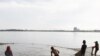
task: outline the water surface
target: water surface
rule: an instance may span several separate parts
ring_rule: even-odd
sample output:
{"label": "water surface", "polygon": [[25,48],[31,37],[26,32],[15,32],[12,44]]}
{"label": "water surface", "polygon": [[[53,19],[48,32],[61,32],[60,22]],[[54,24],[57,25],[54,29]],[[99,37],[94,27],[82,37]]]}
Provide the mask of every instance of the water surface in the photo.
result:
{"label": "water surface", "polygon": [[0,32],[0,42],[4,42],[11,43],[11,42],[16,43],[36,43],[45,44],[52,45],[63,46],[73,48],[78,48],[82,45],[82,41],[85,40],[87,41],[87,45],[90,46],[94,45],[94,41],[96,41],[100,42],[100,33],[86,32],[88,33],[84,32],[86,33],[82,32],[84,33],[80,32]]}
{"label": "water surface", "polygon": [[[9,43],[25,43],[22,45],[11,45],[12,49],[14,50],[14,54],[16,54],[16,56],[20,56],[22,55],[26,56],[24,55],[29,56],[33,55],[40,56],[48,56],[50,55],[49,51],[50,53],[50,48],[49,50],[50,46],[54,45],[52,46],[58,46],[68,48],[80,48],[82,44],[82,41],[85,40],[87,41],[87,46],[89,47],[94,45],[94,41],[98,41],[100,44],[100,33],[86,32],[0,32],[0,42]],[[1,45],[0,47],[1,51],[0,49],[0,54],[4,55],[4,53],[3,53],[7,45]],[[31,44],[45,44],[41,46],[35,46],[35,47],[34,49],[34,45]],[[70,50],[71,52],[71,53],[75,53],[75,52]],[[41,47],[45,45],[46,45],[45,47]],[[29,51],[30,53],[28,54],[27,52]],[[26,44],[30,44],[31,45],[26,45]],[[100,52],[97,53],[100,54]],[[67,48],[67,50],[66,53],[68,50]],[[58,49],[60,49],[59,47]],[[70,55],[72,54],[68,54]],[[64,49],[63,50],[64,52]],[[26,50],[28,51],[25,51]],[[42,52],[43,51],[45,52]],[[37,54],[38,53],[40,54]]]}

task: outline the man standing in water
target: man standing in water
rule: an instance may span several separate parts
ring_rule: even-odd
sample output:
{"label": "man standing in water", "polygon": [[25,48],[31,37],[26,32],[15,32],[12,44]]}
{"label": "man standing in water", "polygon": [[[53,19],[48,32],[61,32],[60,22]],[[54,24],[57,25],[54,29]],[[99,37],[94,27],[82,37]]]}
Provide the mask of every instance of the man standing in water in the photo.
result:
{"label": "man standing in water", "polygon": [[54,56],[59,56],[59,51],[55,49],[53,48],[55,47],[51,47],[51,56],[53,56],[54,53]]}
{"label": "man standing in water", "polygon": [[13,56],[12,51],[10,47],[11,46],[7,46],[5,53],[5,56]]}
{"label": "man standing in water", "polygon": [[99,51],[99,45],[97,40],[95,43],[95,46],[92,47],[91,55],[93,55],[93,51],[95,47],[95,56],[96,56],[98,49]]}
{"label": "man standing in water", "polygon": [[85,56],[85,52],[87,47],[86,42],[87,41],[83,40],[83,44],[81,48],[81,56]]}

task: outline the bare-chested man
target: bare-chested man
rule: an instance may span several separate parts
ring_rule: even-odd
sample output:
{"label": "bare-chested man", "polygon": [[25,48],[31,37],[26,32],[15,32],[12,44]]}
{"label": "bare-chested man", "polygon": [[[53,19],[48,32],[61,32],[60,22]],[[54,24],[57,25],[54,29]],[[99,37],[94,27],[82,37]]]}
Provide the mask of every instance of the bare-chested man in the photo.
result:
{"label": "bare-chested man", "polygon": [[95,46],[92,47],[91,55],[93,56],[93,53],[95,47],[95,56],[96,56],[99,49],[99,44],[97,40],[95,43]]}
{"label": "bare-chested man", "polygon": [[51,47],[51,56],[53,56],[54,53],[54,56],[59,56],[59,51],[55,49],[53,48],[55,47]]}

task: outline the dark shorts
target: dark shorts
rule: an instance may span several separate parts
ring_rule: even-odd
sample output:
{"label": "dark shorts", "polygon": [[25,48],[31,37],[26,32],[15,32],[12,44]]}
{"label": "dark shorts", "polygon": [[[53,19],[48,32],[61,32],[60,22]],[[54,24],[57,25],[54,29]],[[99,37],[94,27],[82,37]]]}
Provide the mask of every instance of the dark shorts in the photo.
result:
{"label": "dark shorts", "polygon": [[54,56],[58,56],[60,55],[56,55]]}

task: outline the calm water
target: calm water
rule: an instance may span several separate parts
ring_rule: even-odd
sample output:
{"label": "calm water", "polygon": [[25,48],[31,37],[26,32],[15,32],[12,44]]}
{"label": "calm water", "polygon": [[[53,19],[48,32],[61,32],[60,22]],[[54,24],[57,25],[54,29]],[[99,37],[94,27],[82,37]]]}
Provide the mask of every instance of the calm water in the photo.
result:
{"label": "calm water", "polygon": [[[43,45],[38,44],[40,45],[34,44],[13,44],[15,45],[10,45],[13,53],[13,56],[50,56],[50,52],[51,54],[50,50],[51,52],[50,47],[51,46]],[[64,48],[58,47],[54,47],[60,51],[60,56],[73,56],[76,52],[72,50]],[[0,56],[5,56],[4,51],[5,53],[6,47],[8,45],[1,45],[0,48]]]}
{"label": "calm water", "polygon": [[[22,45],[11,45],[12,47],[12,49],[14,49],[16,53],[15,52],[16,56],[19,56],[24,55],[28,56],[34,55],[37,56],[50,56],[49,53],[50,50],[49,49],[50,46],[47,46],[49,45],[53,45],[58,46],[69,48],[80,48],[82,44],[82,41],[85,40],[87,41],[87,46],[89,47],[94,45],[94,41],[98,41],[100,44],[100,33],[92,33],[86,32],[88,33],[84,32],[86,33],[82,32],[84,33],[80,32],[75,32],[77,33],[73,32],[0,32],[0,42],[13,43],[11,42],[16,43],[25,43]],[[34,43],[42,44],[48,45],[46,46],[42,48],[41,46],[35,46],[35,48],[34,50],[34,45],[33,45]],[[0,46],[1,51],[0,49],[0,51],[3,56],[2,52],[4,52],[6,45],[4,45]],[[26,49],[29,51],[30,51],[29,55],[28,54],[28,53],[23,50],[27,50]],[[27,45],[26,46],[26,42],[27,44],[29,43],[33,43],[33,44]],[[74,51],[70,51],[70,52],[75,53]],[[36,51],[36,53],[32,51],[36,50],[34,51]],[[41,52],[44,50],[45,50],[45,52]],[[39,54],[35,54],[39,52],[40,52]],[[25,53],[20,53],[23,52]],[[23,47],[24,45],[24,49]],[[46,51],[46,55],[45,53]],[[26,52],[27,54],[25,54]],[[68,52],[68,49],[67,50]]]}
{"label": "calm water", "polygon": [[11,43],[9,42],[18,43],[35,43],[44,44],[53,45],[66,47],[73,48],[77,48],[81,47],[82,43],[82,40],[86,40],[87,41],[87,45],[89,46],[93,46],[94,45],[94,41],[96,41],[100,42],[100,33],[88,33],[90,32],[86,33],[76,32],[77,33],[73,32],[75,33],[71,32],[0,32],[0,42],[4,42]]}

